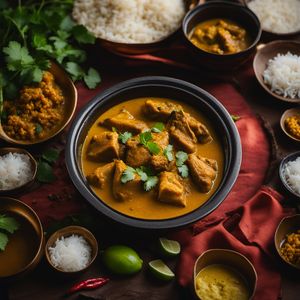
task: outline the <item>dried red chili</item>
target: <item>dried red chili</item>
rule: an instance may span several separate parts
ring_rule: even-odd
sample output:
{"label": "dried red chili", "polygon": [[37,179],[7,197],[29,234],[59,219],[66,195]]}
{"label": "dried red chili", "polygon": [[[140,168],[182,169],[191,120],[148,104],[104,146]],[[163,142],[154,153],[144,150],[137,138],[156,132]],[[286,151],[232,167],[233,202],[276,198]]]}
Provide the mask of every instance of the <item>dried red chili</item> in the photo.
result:
{"label": "dried red chili", "polygon": [[82,281],[78,283],[77,283],[70,288],[67,293],[70,294],[81,290],[94,289],[98,288],[106,284],[109,280],[109,278],[104,277],[100,277],[98,278],[93,278]]}

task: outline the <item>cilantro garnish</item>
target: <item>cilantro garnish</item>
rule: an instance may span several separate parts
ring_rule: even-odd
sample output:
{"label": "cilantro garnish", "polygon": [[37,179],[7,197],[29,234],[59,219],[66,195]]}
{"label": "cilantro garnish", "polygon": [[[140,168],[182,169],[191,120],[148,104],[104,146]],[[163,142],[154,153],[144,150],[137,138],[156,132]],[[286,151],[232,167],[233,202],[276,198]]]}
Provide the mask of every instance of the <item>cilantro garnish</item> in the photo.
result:
{"label": "cilantro garnish", "polygon": [[182,166],[178,167],[178,172],[180,173],[181,177],[186,178],[187,178],[189,174],[189,170],[187,166],[188,165],[183,164]]}
{"label": "cilantro garnish", "polygon": [[152,132],[159,133],[163,131],[165,127],[163,123],[159,122],[157,123],[155,123],[153,127],[151,129]]}
{"label": "cilantro garnish", "polygon": [[125,184],[126,183],[129,181],[132,181],[135,177],[136,170],[134,168],[127,166],[126,170],[123,173],[121,177],[121,182]]}
{"label": "cilantro garnish", "polygon": [[151,131],[146,131],[142,133],[141,133],[139,137],[140,137],[140,143],[146,147],[150,152],[150,153],[155,155],[159,154],[160,150],[160,147],[156,144],[158,143],[152,142],[153,137],[152,136]]}
{"label": "cilantro garnish", "polygon": [[188,177],[189,173],[189,172],[188,168],[186,164],[184,164],[185,162],[188,158],[188,154],[186,152],[182,151],[178,151],[175,156],[176,156],[176,165],[178,169],[179,174],[184,178]]}
{"label": "cilantro garnish", "polygon": [[173,156],[173,145],[169,144],[164,150],[163,153],[167,158],[169,162],[173,161],[174,157]]}
{"label": "cilantro garnish", "polygon": [[38,123],[37,123],[35,128],[35,132],[38,134],[39,134],[43,131],[43,127]]}
{"label": "cilantro garnish", "polygon": [[121,143],[126,144],[126,143],[128,140],[129,139],[132,137],[132,133],[128,132],[123,132],[125,133],[119,133],[119,141],[120,139]]}
{"label": "cilantro garnish", "polygon": [[237,115],[231,115],[232,120],[235,122],[241,119],[241,117]]}
{"label": "cilantro garnish", "polygon": [[[15,218],[6,216],[7,215],[0,215],[0,229],[9,233],[12,234],[17,230],[18,230],[20,225],[19,224],[16,220]],[[9,240],[8,235],[5,233],[4,232],[0,232],[0,250],[4,251]]]}
{"label": "cilantro garnish", "polygon": [[149,178],[148,176],[148,180],[144,183],[144,189],[145,191],[149,191],[157,185],[158,181],[158,177],[156,176],[150,176]]}

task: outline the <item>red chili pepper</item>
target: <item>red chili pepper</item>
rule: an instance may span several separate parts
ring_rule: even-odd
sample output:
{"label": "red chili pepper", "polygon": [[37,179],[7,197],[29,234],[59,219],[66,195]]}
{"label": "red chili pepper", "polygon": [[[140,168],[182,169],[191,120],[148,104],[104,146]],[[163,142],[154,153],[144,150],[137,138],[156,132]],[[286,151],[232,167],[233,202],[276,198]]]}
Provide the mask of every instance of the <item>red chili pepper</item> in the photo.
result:
{"label": "red chili pepper", "polygon": [[97,278],[93,278],[82,281],[74,285],[68,290],[68,294],[70,294],[81,290],[88,289],[95,289],[104,285],[109,281],[109,278],[104,277],[101,277]]}

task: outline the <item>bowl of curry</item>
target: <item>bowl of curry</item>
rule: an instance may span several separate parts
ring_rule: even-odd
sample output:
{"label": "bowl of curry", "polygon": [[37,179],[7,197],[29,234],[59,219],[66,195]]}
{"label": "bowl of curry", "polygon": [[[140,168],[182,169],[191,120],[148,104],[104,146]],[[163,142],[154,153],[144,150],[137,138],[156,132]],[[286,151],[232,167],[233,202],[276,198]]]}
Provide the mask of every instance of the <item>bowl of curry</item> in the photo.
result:
{"label": "bowl of curry", "polygon": [[23,86],[19,92],[18,97],[13,100],[4,99],[3,104],[3,109],[1,117],[0,132],[0,138],[12,144],[29,145],[40,143],[50,139],[60,133],[69,123],[75,111],[77,103],[77,91],[72,81],[60,66],[52,62],[50,69],[44,72],[41,82]]}
{"label": "bowl of curry", "polygon": [[216,209],[230,191],[237,177],[241,161],[241,145],[237,130],[228,112],[214,97],[198,87],[184,81],[166,77],[142,77],[121,83],[98,95],[85,106],[74,121],[70,130],[66,150],[66,162],[68,171],[74,184],[87,201],[98,211],[117,222],[137,228],[162,229],[181,227],[197,221]]}
{"label": "bowl of curry", "polygon": [[261,36],[261,28],[259,20],[251,10],[239,4],[222,1],[212,1],[195,7],[184,18],[182,27],[186,43],[194,55],[194,58],[202,65],[211,69],[217,69],[228,70],[239,66],[248,60],[255,51],[258,42]]}

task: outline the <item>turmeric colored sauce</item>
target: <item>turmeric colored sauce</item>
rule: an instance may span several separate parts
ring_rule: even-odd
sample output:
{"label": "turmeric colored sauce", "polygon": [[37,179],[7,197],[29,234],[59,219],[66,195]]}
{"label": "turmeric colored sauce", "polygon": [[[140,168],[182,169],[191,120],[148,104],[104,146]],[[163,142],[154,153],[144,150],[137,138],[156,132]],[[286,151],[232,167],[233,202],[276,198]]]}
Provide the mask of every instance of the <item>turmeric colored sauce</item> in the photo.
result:
{"label": "turmeric colored sauce", "polygon": [[212,19],[200,23],[194,28],[190,34],[189,38],[192,43],[199,48],[205,51],[210,53],[222,55],[227,54],[232,54],[240,52],[248,48],[251,44],[251,37],[244,28],[235,22],[230,20],[224,19]]}
{"label": "turmeric colored sauce", "polygon": [[[140,98],[126,101],[114,106],[106,111],[91,125],[83,146],[81,158],[81,164],[84,176],[86,177],[94,171],[98,167],[108,163],[101,163],[90,160],[87,156],[88,147],[94,135],[109,131],[108,129],[99,125],[99,123],[118,114],[124,108],[133,115],[135,119],[143,121],[151,128],[156,122],[150,119],[142,112],[142,108],[146,100],[152,100],[164,102],[168,101],[172,103],[181,105],[184,111],[205,125],[213,138],[212,142],[204,144],[197,144],[196,149],[196,153],[204,157],[216,160],[218,165],[218,172],[212,188],[208,193],[200,192],[198,187],[189,179],[184,179],[189,181],[189,190],[186,196],[186,206],[182,207],[161,202],[157,200],[157,187],[147,192],[142,187],[139,189],[134,189],[134,195],[131,199],[124,201],[119,201],[114,198],[112,187],[112,183],[103,188],[92,185],[89,186],[99,198],[99,201],[102,201],[113,209],[126,215],[142,219],[151,219],[155,220],[172,218],[183,215],[195,210],[203,204],[212,196],[219,186],[223,176],[224,160],[224,152],[221,140],[217,133],[213,127],[213,120],[209,120],[200,112],[184,103],[168,99],[156,98]],[[128,189],[132,184],[127,182]]]}

